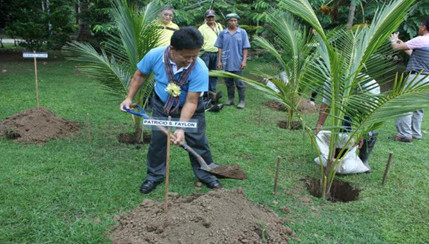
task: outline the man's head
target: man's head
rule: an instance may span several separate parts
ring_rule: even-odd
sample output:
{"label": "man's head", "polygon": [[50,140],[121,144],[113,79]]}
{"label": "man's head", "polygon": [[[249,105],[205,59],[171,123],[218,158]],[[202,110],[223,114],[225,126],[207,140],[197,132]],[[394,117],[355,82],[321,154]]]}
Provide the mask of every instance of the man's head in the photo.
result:
{"label": "man's head", "polygon": [[429,33],[429,17],[427,18],[423,21],[422,22],[419,27],[418,33],[419,35],[423,35]]}
{"label": "man's head", "polygon": [[171,58],[177,65],[181,67],[185,67],[197,59],[199,51],[202,46],[203,42],[203,38],[200,32],[194,27],[183,27],[173,33],[171,40],[171,46],[170,44],[171,52]]}
{"label": "man's head", "polygon": [[230,13],[226,15],[225,20],[227,23],[228,28],[233,29],[235,29],[238,25],[238,21],[240,18],[238,14],[234,13]]}
{"label": "man's head", "polygon": [[207,23],[207,24],[211,24],[215,22],[216,16],[215,11],[210,9],[206,11],[205,15],[205,19]]}
{"label": "man's head", "polygon": [[169,24],[172,20],[174,16],[174,10],[173,8],[169,6],[165,6],[159,14],[160,23],[161,21],[164,24]]}

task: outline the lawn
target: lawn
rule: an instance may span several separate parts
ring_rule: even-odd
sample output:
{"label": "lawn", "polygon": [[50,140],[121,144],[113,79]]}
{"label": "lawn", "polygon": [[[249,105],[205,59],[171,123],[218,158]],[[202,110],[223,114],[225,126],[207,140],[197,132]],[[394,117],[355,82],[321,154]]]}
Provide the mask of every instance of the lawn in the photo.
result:
{"label": "lawn", "polygon": [[[119,111],[118,107],[123,97],[110,94],[97,82],[76,71],[76,63],[65,61],[59,56],[51,55],[48,60],[38,60],[40,105],[54,112],[58,116],[80,123],[82,128],[79,134],[72,138],[50,141],[42,145],[19,144],[7,139],[0,139],[0,243],[110,243],[109,234],[115,225],[115,216],[133,209],[146,198],[163,201],[163,186],[148,195],[141,195],[138,189],[146,173],[145,161],[147,145],[126,145],[117,141],[117,136],[121,133],[133,131],[133,123],[130,116]],[[317,177],[319,168],[312,162],[316,155],[303,131],[288,131],[277,127],[277,121],[285,119],[286,113],[269,109],[261,103],[270,100],[257,90],[248,88],[245,108],[241,110],[228,106],[218,113],[207,113],[207,133],[215,162],[222,164],[238,163],[247,173],[248,179],[244,181],[220,180],[226,188],[242,188],[251,202],[267,205],[279,215],[290,219],[288,225],[304,243],[428,243],[429,229],[429,167],[428,154],[429,139],[426,134],[424,140],[406,144],[390,141],[387,137],[395,133],[394,121],[389,121],[379,131],[379,140],[370,159],[372,173],[339,177],[363,189],[358,200],[347,203],[334,203],[321,200],[310,195],[301,180],[307,176]],[[36,107],[34,84],[34,69],[32,61],[0,54],[0,120],[27,109]],[[193,175],[186,153],[178,148],[171,148],[170,190],[184,196],[195,192],[196,179]],[[282,158],[278,194],[272,195],[275,170],[278,155]],[[393,152],[393,161],[386,185],[380,185],[389,152]],[[315,125],[317,114],[304,115],[308,124]],[[248,71],[260,65],[257,60],[249,61]],[[429,122],[427,117],[423,124],[423,131],[429,131]],[[226,88],[222,81],[218,86],[226,95]],[[200,192],[209,191],[204,187]]]}

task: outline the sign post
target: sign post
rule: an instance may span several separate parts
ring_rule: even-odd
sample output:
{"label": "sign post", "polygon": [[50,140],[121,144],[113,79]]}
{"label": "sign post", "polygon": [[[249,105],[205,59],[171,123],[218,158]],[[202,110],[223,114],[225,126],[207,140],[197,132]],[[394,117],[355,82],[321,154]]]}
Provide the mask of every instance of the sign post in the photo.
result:
{"label": "sign post", "polygon": [[27,52],[23,52],[23,58],[33,58],[34,60],[35,78],[35,82],[36,98],[37,108],[40,108],[39,98],[38,91],[38,81],[37,62],[37,58],[48,58],[48,54],[46,53],[36,53],[36,51],[33,51],[33,53]]}

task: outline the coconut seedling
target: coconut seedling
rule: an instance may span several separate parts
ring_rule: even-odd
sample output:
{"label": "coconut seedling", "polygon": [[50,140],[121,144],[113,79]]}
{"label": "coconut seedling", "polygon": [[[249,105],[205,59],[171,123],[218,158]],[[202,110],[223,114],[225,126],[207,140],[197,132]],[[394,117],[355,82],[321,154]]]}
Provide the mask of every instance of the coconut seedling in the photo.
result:
{"label": "coconut seedling", "polygon": [[[329,109],[327,119],[323,128],[330,131],[331,135],[329,141],[329,153],[326,167],[320,164],[320,176],[321,196],[325,199],[330,198],[330,190],[338,169],[342,163],[345,157],[335,157],[335,155],[343,155],[352,149],[355,144],[366,137],[368,133],[382,126],[387,120],[402,116],[406,113],[429,106],[429,84],[425,84],[420,80],[409,80],[403,75],[397,75],[391,90],[378,95],[365,92],[372,89],[374,85],[372,78],[382,83],[382,77],[393,69],[394,65],[389,58],[393,53],[387,40],[391,33],[395,31],[406,17],[415,0],[394,0],[379,7],[375,13],[372,23],[349,29],[338,28],[328,33],[322,28],[316,14],[307,0],[281,0],[278,5],[282,8],[301,18],[314,29],[317,42],[316,49],[311,58],[305,59],[306,64],[300,67],[299,71],[291,75],[299,74],[299,87],[312,90],[316,89]],[[290,96],[286,96],[288,89],[283,82],[274,82],[280,93],[259,82],[222,71],[215,71],[213,75],[238,78],[254,86],[287,105],[289,109],[297,111]],[[300,115],[295,113],[304,123],[304,128],[321,161],[321,154],[313,126],[308,126]],[[285,69],[294,65],[287,66],[285,60],[299,60],[293,56],[285,56],[280,52],[275,55]],[[338,143],[345,132],[348,136],[341,149],[337,149]],[[266,49],[273,53],[278,46],[271,45],[264,40]],[[299,93],[301,89],[296,89],[294,96]],[[276,22],[282,22],[282,18],[277,18]],[[351,125],[345,127],[346,122]]]}
{"label": "coconut seedling", "polygon": [[[376,10],[372,23],[347,30],[336,30],[334,41],[329,40],[309,2],[305,0],[282,0],[280,5],[301,18],[314,28],[317,33],[316,37],[318,41],[317,53],[318,57],[313,64],[318,72],[312,72],[313,83],[322,88],[321,95],[329,109],[329,113],[323,129],[331,132],[329,144],[329,153],[326,169],[321,165],[321,191],[323,199],[329,198],[331,186],[338,169],[345,157],[334,157],[341,134],[346,133],[345,122],[349,123],[348,138],[344,143],[340,153],[349,151],[356,143],[365,138],[369,131],[379,128],[386,120],[400,116],[407,112],[413,111],[419,108],[427,107],[429,103],[429,85],[417,79],[410,81],[402,75],[397,75],[391,90],[379,95],[375,95],[364,91],[371,90],[371,80],[366,75],[378,80],[389,71],[392,66],[387,57],[393,52],[387,41],[390,34],[396,30],[405,18],[415,0],[395,0],[382,5]],[[314,145],[315,135],[308,133]]]}
{"label": "coconut seedling", "polygon": [[[76,42],[71,43],[64,49],[71,55],[70,59],[80,62],[79,69],[84,73],[89,75],[102,83],[109,92],[118,95],[126,95],[128,90],[131,79],[136,69],[137,64],[146,53],[156,46],[159,38],[159,32],[156,26],[152,23],[157,17],[160,10],[159,6],[152,2],[147,5],[143,8],[140,8],[136,5],[128,5],[127,0],[114,0],[112,8],[113,26],[116,34],[112,34],[106,41],[103,48],[99,51],[94,48],[91,44]],[[136,102],[140,104],[145,108],[153,91],[154,81],[150,76],[148,80],[136,95]],[[141,121],[140,117],[133,116],[136,130],[135,135],[137,139],[141,139],[142,135]]]}
{"label": "coconut seedling", "polygon": [[[296,116],[300,119],[298,107],[303,100],[302,97],[307,91],[308,86],[302,82],[306,75],[308,69],[312,69],[311,64],[314,57],[314,36],[295,20],[292,15],[284,12],[273,11],[269,14],[267,19],[270,24],[270,34],[274,38],[266,38],[255,35],[253,43],[265,50],[274,58],[277,64],[273,69],[272,65],[263,66],[251,73],[262,79],[268,79],[271,84],[262,83],[259,81],[241,76],[234,75],[228,72],[220,71],[211,71],[211,75],[222,77],[233,77],[243,80],[258,89],[263,91],[271,98],[285,105],[287,113],[287,127],[291,130],[292,122]],[[281,73],[281,75],[272,75],[272,73]]]}

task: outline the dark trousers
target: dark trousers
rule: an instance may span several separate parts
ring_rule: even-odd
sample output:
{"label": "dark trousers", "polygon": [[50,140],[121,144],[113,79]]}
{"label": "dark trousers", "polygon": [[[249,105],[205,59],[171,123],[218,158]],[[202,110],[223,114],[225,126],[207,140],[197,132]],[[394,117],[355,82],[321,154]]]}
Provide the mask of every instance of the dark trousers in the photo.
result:
{"label": "dark trousers", "polygon": [[[241,80],[232,78],[224,78],[226,86],[233,89],[233,91],[236,86],[238,91],[246,89],[245,88],[245,82]],[[229,71],[227,72],[233,73],[237,75],[242,75],[242,71]]]}
{"label": "dark trousers", "polygon": [[[217,68],[217,52],[205,52],[201,57],[201,58],[205,63],[209,70],[216,70]],[[216,92],[216,86],[218,78],[216,77],[209,77],[209,91]]]}
{"label": "dark trousers", "polygon": [[[166,148],[167,138],[165,134],[158,130],[152,130],[152,136],[150,145],[148,150],[147,161],[147,180],[162,181],[166,171]],[[201,97],[199,100],[198,106],[192,119],[197,120],[198,126],[198,130],[195,132],[185,132],[185,139],[187,144],[203,157],[207,164],[209,164],[213,162],[205,131],[206,129],[206,124],[203,104]],[[189,154],[189,156],[194,173],[199,180],[204,183],[209,183],[217,179],[216,177],[206,171],[200,170],[200,166],[197,160],[193,155]],[[167,118],[168,116],[164,111],[163,107],[164,105],[157,95],[152,98],[153,112],[152,116],[155,118]],[[172,118],[180,118],[181,107],[178,113],[170,114]]]}

